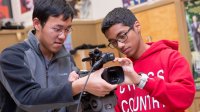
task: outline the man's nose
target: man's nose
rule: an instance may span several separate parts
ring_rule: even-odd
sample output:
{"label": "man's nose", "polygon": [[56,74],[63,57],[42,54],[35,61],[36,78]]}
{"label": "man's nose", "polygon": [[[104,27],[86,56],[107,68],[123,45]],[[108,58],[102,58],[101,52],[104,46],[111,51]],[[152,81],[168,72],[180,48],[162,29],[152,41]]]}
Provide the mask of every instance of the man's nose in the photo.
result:
{"label": "man's nose", "polygon": [[121,42],[118,41],[117,44],[118,44],[118,48],[122,48],[125,44]]}
{"label": "man's nose", "polygon": [[65,39],[67,37],[67,33],[64,31],[62,31],[58,37],[61,39]]}

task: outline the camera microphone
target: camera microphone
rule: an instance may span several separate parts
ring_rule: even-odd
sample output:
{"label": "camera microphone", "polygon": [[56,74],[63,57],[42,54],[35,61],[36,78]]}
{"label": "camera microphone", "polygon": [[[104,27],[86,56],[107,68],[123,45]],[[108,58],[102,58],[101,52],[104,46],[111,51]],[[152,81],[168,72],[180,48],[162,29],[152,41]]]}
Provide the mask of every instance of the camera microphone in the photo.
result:
{"label": "camera microphone", "polygon": [[93,66],[93,70],[97,70],[97,69],[101,68],[102,65],[109,61],[113,61],[115,58],[114,54],[112,53],[104,53],[103,55],[102,53],[101,59],[100,59],[96,62],[95,62]]}

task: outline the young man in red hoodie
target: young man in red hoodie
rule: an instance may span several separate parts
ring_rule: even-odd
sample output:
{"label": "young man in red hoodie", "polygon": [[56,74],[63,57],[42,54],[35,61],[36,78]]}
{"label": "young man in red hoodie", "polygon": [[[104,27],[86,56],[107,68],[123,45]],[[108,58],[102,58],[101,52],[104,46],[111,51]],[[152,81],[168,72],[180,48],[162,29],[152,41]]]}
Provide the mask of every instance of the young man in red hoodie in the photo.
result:
{"label": "young man in red hoodie", "polygon": [[117,88],[116,93],[118,100],[117,104],[115,108],[116,112],[183,112],[191,105],[194,98],[195,88],[193,79],[189,64],[186,60],[178,51],[178,46],[177,42],[164,40],[152,43],[144,43],[142,39],[141,32],[141,28],[140,24],[133,13],[129,9],[123,8],[116,8],[109,12],[106,16],[103,21],[102,26],[102,31],[105,35],[109,42],[109,46],[112,48],[117,48],[119,51],[127,56],[127,58],[118,58],[116,59],[122,66],[125,73],[125,79],[124,83],[127,85],[122,85]]}

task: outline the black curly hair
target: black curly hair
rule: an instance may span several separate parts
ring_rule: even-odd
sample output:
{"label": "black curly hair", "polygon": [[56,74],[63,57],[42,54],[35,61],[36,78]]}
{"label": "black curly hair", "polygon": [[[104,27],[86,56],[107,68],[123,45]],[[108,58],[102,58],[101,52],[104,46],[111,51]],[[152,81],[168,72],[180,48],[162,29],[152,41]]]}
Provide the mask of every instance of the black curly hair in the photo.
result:
{"label": "black curly hair", "polygon": [[102,32],[105,34],[106,31],[111,27],[116,24],[119,24],[120,23],[126,26],[127,26],[131,27],[135,22],[136,20],[137,22],[137,19],[133,13],[133,11],[132,13],[129,9],[125,8],[120,7],[116,8],[109,12],[103,20],[101,28]]}

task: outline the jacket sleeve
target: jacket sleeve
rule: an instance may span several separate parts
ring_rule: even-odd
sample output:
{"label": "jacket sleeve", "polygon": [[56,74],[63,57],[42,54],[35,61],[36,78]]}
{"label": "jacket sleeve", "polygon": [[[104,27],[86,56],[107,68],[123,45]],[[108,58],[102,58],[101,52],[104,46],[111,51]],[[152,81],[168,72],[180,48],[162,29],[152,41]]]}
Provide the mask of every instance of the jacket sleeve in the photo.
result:
{"label": "jacket sleeve", "polygon": [[38,111],[45,110],[53,108],[58,108],[66,106],[73,104],[72,88],[71,83],[70,83],[66,81],[66,83],[54,88],[41,88],[41,86],[36,82],[32,79],[32,77],[31,73],[24,60],[24,55],[23,51],[18,50],[18,51],[12,49],[8,49],[3,52],[2,53],[0,59],[0,66],[2,70],[0,77],[0,80],[14,101],[17,105],[19,107],[27,111],[33,111],[37,112]]}
{"label": "jacket sleeve", "polygon": [[[176,110],[184,110],[188,108],[192,103],[194,98],[195,93],[195,89],[194,80],[192,74],[190,70],[190,67],[188,63],[185,59],[185,58],[181,56],[178,52],[174,51],[176,52],[169,52],[169,54],[165,54],[160,56],[162,56],[160,61],[163,63],[167,63],[165,64],[164,65],[164,69],[166,73],[164,74],[166,75],[164,80],[160,78],[156,77],[157,78],[149,78],[144,88],[145,89],[149,92],[150,92],[150,95],[155,97],[158,100],[171,109]],[[166,60],[167,55],[169,55],[169,58],[167,59]],[[163,58],[165,58],[165,59],[161,59]]]}

